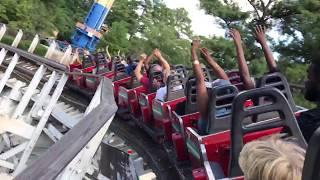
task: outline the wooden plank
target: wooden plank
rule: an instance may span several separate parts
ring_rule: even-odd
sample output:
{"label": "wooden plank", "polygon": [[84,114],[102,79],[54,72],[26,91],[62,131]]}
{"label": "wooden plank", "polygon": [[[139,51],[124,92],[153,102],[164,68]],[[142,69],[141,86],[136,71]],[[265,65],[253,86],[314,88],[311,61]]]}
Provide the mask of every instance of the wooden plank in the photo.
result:
{"label": "wooden plank", "polygon": [[108,121],[90,141],[71,162],[65,169],[65,171],[60,175],[58,179],[60,180],[69,179],[81,179],[87,172],[90,169],[91,161],[94,155],[99,147],[102,140],[110,126],[114,116],[112,116]]}
{"label": "wooden plank", "polygon": [[1,134],[9,132],[11,133],[27,139],[30,139],[32,136],[32,134],[35,129],[34,127],[22,121],[14,119],[12,119],[1,117],[0,120],[0,132]]}
{"label": "wooden plank", "polygon": [[15,41],[13,41],[11,46],[16,48],[16,46],[17,48],[21,40],[23,35],[23,31],[21,30],[19,30],[14,40]]}
{"label": "wooden plank", "polygon": [[24,152],[14,173],[19,172],[24,169],[25,166],[27,161],[28,160],[37,141],[40,136],[42,131],[45,126],[52,111],[61,94],[66,83],[68,78],[66,74],[63,74],[61,78],[58,83],[56,88],[52,95],[48,105],[47,106],[41,118],[34,131],[26,149]]}
{"label": "wooden plank", "polygon": [[0,42],[1,40],[5,34],[6,30],[7,29],[5,24],[2,24],[0,28]]}
{"label": "wooden plank", "polygon": [[29,53],[33,53],[36,48],[38,44],[40,39],[38,34],[36,34],[32,42],[29,47],[28,51]]}
{"label": "wooden plank", "polygon": [[10,76],[14,69],[20,57],[18,54],[14,54],[14,55],[11,61],[6,70],[4,75],[0,81],[0,93],[1,93],[6,84],[6,83],[10,77]]}
{"label": "wooden plank", "polygon": [[0,166],[3,167],[10,169],[14,169],[14,164],[0,159]]}
{"label": "wooden plank", "polygon": [[14,119],[19,119],[21,115],[22,115],[30,101],[32,96],[37,89],[38,86],[46,70],[46,69],[42,64],[38,70],[37,70],[30,83],[27,89],[11,117]]}
{"label": "wooden plank", "polygon": [[1,154],[0,153],[0,158],[4,160],[6,160],[10,158],[23,151],[27,145],[27,142],[25,142],[21,144]]}
{"label": "wooden plank", "polygon": [[56,79],[56,73],[57,72],[53,71],[48,81],[49,82],[46,82],[41,91],[38,98],[34,104],[33,104],[32,108],[29,112],[25,120],[26,122],[31,123],[32,121],[32,117],[37,117],[37,114],[38,112],[41,108],[47,97],[48,99],[49,95],[49,94],[55,83]]}
{"label": "wooden plank", "polygon": [[94,109],[81,121],[65,135],[45,153],[39,159],[35,161],[22,172],[16,176],[16,180],[42,179],[44,180],[53,179],[57,177],[72,160],[89,142],[117,111],[117,107],[114,99],[112,87],[112,82],[104,78],[102,81],[102,90],[101,103],[98,107]]}

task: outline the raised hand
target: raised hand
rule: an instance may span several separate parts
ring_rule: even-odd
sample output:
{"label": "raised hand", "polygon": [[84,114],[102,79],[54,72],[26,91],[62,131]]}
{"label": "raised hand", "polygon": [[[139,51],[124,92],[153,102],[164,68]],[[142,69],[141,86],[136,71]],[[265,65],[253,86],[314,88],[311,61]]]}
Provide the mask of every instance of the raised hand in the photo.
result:
{"label": "raised hand", "polygon": [[139,57],[139,61],[145,62],[145,61],[147,57],[147,55],[145,54],[141,54]]}
{"label": "raised hand", "polygon": [[195,50],[199,49],[200,45],[200,39],[194,39],[192,42],[192,50]]}
{"label": "raised hand", "polygon": [[257,25],[255,29],[255,34],[256,38],[259,43],[262,43],[266,42],[265,31],[265,27],[261,25]]}
{"label": "raised hand", "polygon": [[277,72],[278,70],[277,65],[273,56],[273,54],[267,43],[266,37],[265,34],[265,27],[261,25],[257,25],[255,29],[255,33],[256,39],[260,44],[264,53],[268,66],[270,72]]}
{"label": "raised hand", "polygon": [[210,57],[210,53],[209,53],[207,48],[200,48],[201,55],[205,60],[209,59],[207,58]]}
{"label": "raised hand", "polygon": [[158,58],[162,57],[162,55],[159,49],[154,49],[153,52],[154,55]]}
{"label": "raised hand", "polygon": [[238,30],[234,29],[231,29],[230,31],[230,35],[234,40],[235,43],[241,43],[241,36]]}

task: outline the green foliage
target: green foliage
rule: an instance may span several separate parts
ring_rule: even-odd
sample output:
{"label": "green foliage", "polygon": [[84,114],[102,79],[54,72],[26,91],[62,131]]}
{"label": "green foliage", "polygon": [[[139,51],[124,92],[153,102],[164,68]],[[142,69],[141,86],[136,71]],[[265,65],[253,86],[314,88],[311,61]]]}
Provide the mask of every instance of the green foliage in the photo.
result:
{"label": "green foliage", "polygon": [[203,41],[202,45],[205,47],[207,47],[212,52],[211,54],[222,67],[226,69],[233,69],[237,68],[236,58],[236,54],[234,45],[233,41],[220,37],[214,37],[210,39],[208,38],[202,37]]}
{"label": "green foliage", "polygon": [[48,47],[42,45],[38,45],[35,50],[34,53],[35,54],[36,54],[43,57],[43,55],[44,57],[47,51],[47,49]]}
{"label": "green foliage", "polygon": [[254,75],[256,77],[260,77],[265,74],[265,73],[269,71],[268,70],[266,65],[265,60],[264,58],[259,58],[261,59],[258,59],[251,61],[249,65],[248,64],[251,74]]}
{"label": "green foliage", "polygon": [[10,36],[5,36],[1,39],[1,43],[8,44],[6,45],[11,45],[14,40],[14,38]]}
{"label": "green foliage", "polygon": [[316,108],[316,104],[310,102],[305,100],[303,93],[299,92],[301,93],[294,92],[293,94],[293,98],[296,104],[303,107],[308,108],[306,109],[311,109]]}
{"label": "green foliage", "polygon": [[278,65],[282,73],[284,73],[288,79],[289,82],[292,83],[299,84],[303,84],[306,78],[308,65],[304,64],[300,64],[292,62],[289,61],[284,59],[280,59],[278,62]]}
{"label": "green foliage", "polygon": [[292,37],[292,41],[288,43],[284,41],[280,42],[276,49],[285,57],[290,57],[290,59],[299,62],[309,62],[313,61],[319,64],[320,60],[320,14],[319,7],[320,9],[320,4],[319,0],[298,0],[293,2],[279,5],[277,14],[282,14],[278,12],[285,12],[288,14],[284,18],[276,17],[281,20],[281,27],[282,33],[288,35]]}
{"label": "green foliage", "polygon": [[123,53],[132,53],[136,55],[143,53],[150,53],[155,48],[159,48],[162,52],[164,56],[171,63],[188,64],[190,61],[190,40],[192,36],[191,25],[191,21],[188,17],[188,14],[185,9],[170,9],[161,2],[142,1],[134,0],[132,1],[121,0],[115,1],[114,5],[107,19],[110,30],[110,32],[105,35],[98,47],[102,48],[109,45],[111,54],[115,54],[119,50]]}
{"label": "green foliage", "polygon": [[[52,36],[54,31],[58,31],[63,32],[63,34],[69,35],[74,29],[75,22],[83,19],[88,9],[93,1],[89,1],[67,0],[69,1],[61,0],[50,1],[46,0],[1,0],[0,5],[0,22],[7,24],[13,28],[20,28],[28,31],[40,33],[46,36]],[[69,37],[65,37],[63,38],[69,39]]]}
{"label": "green foliage", "polygon": [[100,47],[107,44],[110,46],[110,50],[111,52],[115,52],[119,50],[122,52],[127,53],[129,44],[128,36],[127,38],[129,32],[128,25],[126,22],[122,21],[118,22],[116,22],[112,23],[112,28],[110,32],[104,36],[103,40],[101,42],[98,47]]}
{"label": "green foliage", "polygon": [[242,12],[239,7],[236,1],[228,0],[221,1],[219,0],[200,0],[200,4],[201,8],[205,9],[205,11],[209,14],[213,15],[219,18],[223,21],[222,25],[225,26],[225,25],[228,26],[232,23],[239,22],[237,21],[242,21],[248,17],[250,15],[246,12]]}

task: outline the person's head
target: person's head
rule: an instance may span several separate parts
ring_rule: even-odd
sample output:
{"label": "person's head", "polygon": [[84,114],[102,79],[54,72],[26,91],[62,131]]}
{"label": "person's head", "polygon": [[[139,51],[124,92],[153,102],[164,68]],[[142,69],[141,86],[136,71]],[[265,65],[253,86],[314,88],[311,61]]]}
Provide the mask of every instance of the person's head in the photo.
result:
{"label": "person's head", "polygon": [[314,63],[309,66],[308,71],[307,81],[305,83],[305,98],[310,101],[313,102],[320,102],[320,64],[316,64]]}
{"label": "person's head", "polygon": [[128,64],[132,64],[133,62],[133,57],[131,56],[127,56],[127,62]]}
{"label": "person's head", "polygon": [[162,66],[158,65],[159,64],[154,64],[151,68],[151,72],[160,73],[162,74],[162,80],[163,82],[161,83],[166,83],[166,79],[168,78],[164,77],[163,70]]}
{"label": "person's head", "polygon": [[302,175],[303,163],[304,165],[305,150],[300,147],[296,144],[291,141],[287,141],[282,139],[278,136],[272,136],[265,139],[258,140],[247,143],[243,148],[240,154],[239,160],[239,164],[244,174],[246,180],[269,180],[273,179],[282,180],[300,180]]}
{"label": "person's head", "polygon": [[151,70],[153,71],[151,72],[162,72],[163,69],[160,65],[156,64],[154,65],[153,65]]}

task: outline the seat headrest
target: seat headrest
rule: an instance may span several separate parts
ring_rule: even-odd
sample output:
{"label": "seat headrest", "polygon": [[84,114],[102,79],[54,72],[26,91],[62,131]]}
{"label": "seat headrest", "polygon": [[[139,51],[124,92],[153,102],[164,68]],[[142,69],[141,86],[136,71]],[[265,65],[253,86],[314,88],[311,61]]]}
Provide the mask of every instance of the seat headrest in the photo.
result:
{"label": "seat headrest", "polygon": [[119,80],[125,77],[127,77],[125,66],[125,65],[121,63],[118,63],[114,65],[114,80]]}
{"label": "seat headrest", "polygon": [[287,99],[291,108],[295,112],[297,109],[291,93],[290,86],[285,76],[279,72],[277,72],[275,73],[267,74],[261,77],[260,81],[259,88],[266,87],[273,87],[277,89],[282,92]]}
{"label": "seat headrest", "polygon": [[208,69],[204,66],[203,68],[202,66],[202,71],[203,71],[205,79],[205,81],[210,82],[213,80],[210,73]]}
{"label": "seat headrest", "polygon": [[83,57],[82,66],[84,69],[92,66],[95,66],[94,57],[91,55],[86,55]]}
{"label": "seat headrest", "polygon": [[209,103],[208,108],[209,106],[208,116],[209,120],[208,121],[207,131],[209,134],[214,133],[228,129],[230,129],[231,115],[232,104],[234,99],[237,95],[239,91],[238,90],[234,85],[229,84],[226,84],[218,86],[213,87],[213,88],[209,96]]}
{"label": "seat headrest", "polygon": [[187,70],[185,66],[181,64],[177,65],[176,64],[174,68],[175,72],[180,73],[184,75],[184,77],[187,77]]}
{"label": "seat headrest", "polygon": [[188,114],[193,113],[198,111],[197,102],[197,97],[196,82],[196,78],[192,76],[191,76],[187,79],[185,88],[186,104],[186,114]]}
{"label": "seat headrest", "polygon": [[170,74],[167,80],[167,101],[169,101],[180,98],[185,96],[184,92],[185,86],[185,82],[186,80],[184,72],[175,72],[177,73]]}
{"label": "seat headrest", "polygon": [[[254,133],[265,130],[269,130],[275,128],[285,127],[294,138],[296,138],[298,143],[301,147],[306,148],[307,145],[301,132],[294,114],[290,107],[288,102],[284,95],[277,89],[270,87],[265,87],[263,88],[259,88],[242,92],[234,99],[232,109],[231,141],[231,145],[229,169],[229,175],[233,177],[242,175],[242,173],[238,163],[238,158],[244,144],[243,139],[244,135],[250,133]],[[254,117],[252,116],[272,112],[278,112],[280,116],[278,118],[274,118],[255,123],[243,125],[244,120],[249,117]],[[244,103],[249,100],[263,98],[267,97],[270,101],[261,105],[254,106],[248,107],[244,107]]]}

